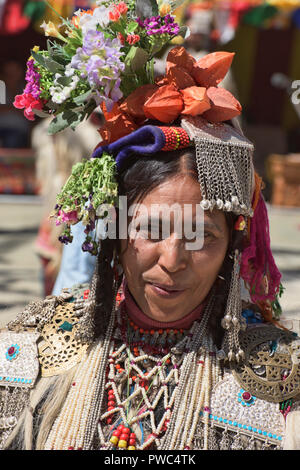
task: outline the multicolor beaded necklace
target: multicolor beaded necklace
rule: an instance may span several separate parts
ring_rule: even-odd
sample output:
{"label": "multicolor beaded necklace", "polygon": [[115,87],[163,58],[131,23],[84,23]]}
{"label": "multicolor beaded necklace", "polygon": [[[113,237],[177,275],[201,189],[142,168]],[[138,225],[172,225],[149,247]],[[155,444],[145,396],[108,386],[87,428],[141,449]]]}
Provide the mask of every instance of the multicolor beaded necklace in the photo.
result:
{"label": "multicolor beaded necklace", "polygon": [[[132,303],[133,299],[127,291],[127,302],[122,303],[117,313],[113,337],[114,344],[109,355],[109,367],[106,386],[107,396],[107,411],[101,417],[101,422],[107,424],[100,426],[99,434],[103,437],[104,448],[115,448],[131,450],[152,448],[154,444],[157,449],[161,440],[168,428],[176,397],[178,385],[180,381],[180,369],[183,362],[183,351],[189,352],[188,344],[192,342],[195,321],[191,328],[161,328],[161,324],[152,322],[147,329],[136,324],[130,317],[136,318],[131,311],[127,313],[128,305],[143,318],[143,313],[137,311]],[[197,315],[199,321],[199,317],[203,310],[202,306],[188,316],[188,320],[193,320]],[[203,368],[204,358],[197,363]],[[141,321],[142,326],[147,327],[147,322],[144,318],[146,324]],[[110,444],[104,444],[108,440]]]}

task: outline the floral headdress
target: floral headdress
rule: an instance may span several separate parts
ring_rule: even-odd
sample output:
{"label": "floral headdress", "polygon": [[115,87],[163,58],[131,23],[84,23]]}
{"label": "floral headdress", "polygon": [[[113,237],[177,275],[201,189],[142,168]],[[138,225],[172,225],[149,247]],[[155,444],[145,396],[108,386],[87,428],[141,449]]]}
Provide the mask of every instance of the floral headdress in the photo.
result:
{"label": "floral headdress", "polygon": [[[178,26],[172,13],[182,0],[128,0],[115,3],[98,1],[95,9],[88,11],[77,11],[71,20],[62,19],[61,27],[56,27],[51,23],[41,25],[46,35],[55,39],[48,40],[47,50],[33,49],[27,64],[26,85],[24,93],[15,98],[15,107],[23,109],[27,118],[33,120],[35,115],[53,117],[48,132],[54,134],[68,127],[74,129],[97,108],[101,108],[106,123],[98,130],[102,138],[91,159],[84,159],[73,167],[72,174],[57,197],[57,204],[53,213],[57,224],[65,224],[66,228],[60,238],[64,244],[72,241],[71,226],[81,221],[85,227],[86,239],[81,248],[94,254],[98,252],[98,243],[91,235],[97,220],[97,210],[101,204],[116,205],[118,193],[116,174],[122,161],[131,153],[149,154],[161,150],[165,151],[195,145],[204,210],[216,208],[238,214],[243,218],[239,222],[236,230],[244,230],[254,210],[253,197],[260,208],[260,185],[256,185],[252,160],[253,146],[237,129],[227,123],[241,113],[241,105],[230,92],[219,86],[231,66],[234,54],[227,52],[213,52],[196,61],[182,46],[175,46],[168,52],[165,75],[156,78],[154,70],[156,54],[178,35],[185,37],[188,33],[187,28]],[[270,253],[262,250],[262,239],[268,242],[267,222],[255,220],[253,233],[248,238],[253,249],[247,251],[247,260],[243,266],[253,298],[273,299],[279,289],[279,275]],[[262,278],[268,277],[268,293],[260,293]],[[250,263],[256,268],[250,272],[244,267]],[[260,251],[255,245],[260,238]],[[259,260],[258,253],[265,255]],[[181,121],[179,126],[173,123]]]}

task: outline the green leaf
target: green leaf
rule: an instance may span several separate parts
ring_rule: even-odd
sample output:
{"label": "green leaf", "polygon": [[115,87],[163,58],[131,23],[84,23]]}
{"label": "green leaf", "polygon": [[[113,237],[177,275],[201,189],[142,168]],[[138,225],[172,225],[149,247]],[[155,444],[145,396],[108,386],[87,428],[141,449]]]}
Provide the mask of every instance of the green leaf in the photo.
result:
{"label": "green leaf", "polygon": [[76,125],[78,124],[79,114],[81,113],[76,113],[71,110],[66,110],[57,115],[51,122],[48,128],[48,134],[53,135],[69,127],[75,123],[77,123]]}
{"label": "green leaf", "polygon": [[88,100],[91,95],[91,90],[88,90],[88,91],[74,98],[73,97],[73,102],[77,105],[83,104],[84,102]]}
{"label": "green leaf", "polygon": [[72,77],[63,76],[58,78],[57,77],[56,82],[65,87],[65,86],[69,86],[72,82]]}
{"label": "green leaf", "polygon": [[127,27],[127,31],[129,34],[134,32],[137,28],[138,27],[138,23],[135,21],[131,22],[130,22]]}
{"label": "green leaf", "polygon": [[36,62],[46,68],[45,59],[43,55],[39,53],[37,53],[32,50],[31,53],[32,56]]}
{"label": "green leaf", "polygon": [[45,68],[52,73],[56,73],[64,70],[64,66],[53,60],[47,57],[33,51],[31,51],[32,56],[36,62],[43,66]]}
{"label": "green leaf", "polygon": [[144,67],[144,66],[147,62],[148,58],[149,57],[147,52],[143,49],[138,47],[131,47],[131,48],[127,55],[125,59],[125,65],[127,69],[127,70],[131,70],[132,72],[136,72]]}

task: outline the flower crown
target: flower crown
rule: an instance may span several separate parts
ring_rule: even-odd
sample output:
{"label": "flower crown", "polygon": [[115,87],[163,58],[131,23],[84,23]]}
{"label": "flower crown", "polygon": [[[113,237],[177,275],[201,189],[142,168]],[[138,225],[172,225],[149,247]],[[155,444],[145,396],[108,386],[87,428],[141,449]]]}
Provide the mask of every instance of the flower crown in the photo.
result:
{"label": "flower crown", "polygon": [[155,55],[177,36],[187,37],[187,28],[178,26],[172,13],[183,0],[126,0],[115,4],[98,0],[96,8],[88,11],[78,10],[70,20],[61,19],[61,27],[50,22],[41,24],[46,36],[55,38],[47,41],[47,50],[41,50],[37,47],[33,48],[27,63],[26,86],[22,95],[16,96],[14,106],[24,110],[25,117],[33,121],[36,115],[43,117],[53,117],[47,132],[54,134],[68,127],[74,129],[100,105],[106,123],[99,130],[101,137],[101,158],[84,159],[73,167],[72,174],[57,197],[57,204],[52,214],[56,219],[56,224],[65,224],[65,229],[60,238],[61,243],[72,242],[71,226],[81,221],[85,227],[86,239],[82,246],[83,250],[97,254],[99,244],[91,236],[97,220],[97,209],[101,204],[116,205],[118,192],[116,177],[117,166],[114,157],[109,150],[109,145],[154,121],[159,121],[164,127],[160,127],[161,150],[170,150],[192,145],[187,135],[181,128],[169,127],[177,118],[200,116],[211,123],[218,123],[229,120],[241,113],[241,105],[228,90],[218,87],[230,68],[234,54],[226,52],[216,52],[209,54],[197,61],[181,46],[173,47],[167,56],[166,73],[161,77],[154,77]]}

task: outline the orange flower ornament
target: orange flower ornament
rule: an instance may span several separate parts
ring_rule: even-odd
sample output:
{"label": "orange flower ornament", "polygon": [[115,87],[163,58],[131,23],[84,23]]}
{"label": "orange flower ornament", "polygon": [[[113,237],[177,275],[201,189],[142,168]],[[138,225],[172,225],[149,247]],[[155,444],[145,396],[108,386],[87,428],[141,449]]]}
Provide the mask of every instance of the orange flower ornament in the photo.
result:
{"label": "orange flower ornament", "polygon": [[149,119],[158,121],[167,124],[171,123],[182,115],[188,115],[195,116],[199,115],[211,122],[215,123],[229,120],[239,115],[242,109],[240,104],[229,91],[218,86],[224,78],[230,67],[235,53],[223,52],[214,52],[203,57],[196,61],[181,45],[172,49],[167,56],[166,73],[163,77],[159,77],[154,84],[143,85],[130,94],[126,99],[115,105],[113,112],[104,114],[106,121],[104,128],[100,129],[100,133],[104,140],[100,146],[114,141],[122,136],[127,135]]}

